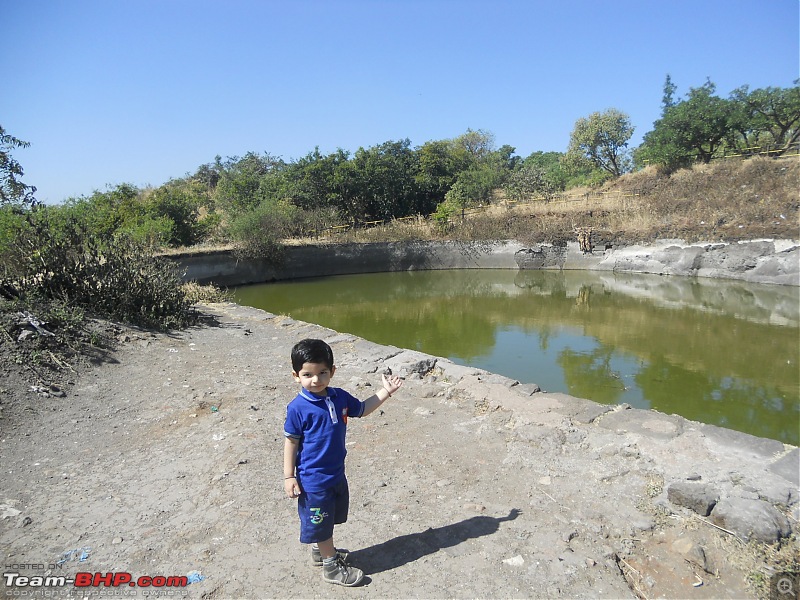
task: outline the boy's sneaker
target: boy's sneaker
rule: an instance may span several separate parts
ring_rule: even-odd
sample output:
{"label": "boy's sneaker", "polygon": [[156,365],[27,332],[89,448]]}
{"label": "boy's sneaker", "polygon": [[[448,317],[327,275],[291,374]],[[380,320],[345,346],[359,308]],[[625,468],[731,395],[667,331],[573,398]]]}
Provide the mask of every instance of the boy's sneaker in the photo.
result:
{"label": "boy's sneaker", "polygon": [[357,586],[362,580],[365,574],[361,570],[346,564],[343,559],[337,556],[328,563],[323,563],[323,579],[327,582],[348,587]]}
{"label": "boy's sneaker", "polygon": [[[323,561],[318,547],[311,546],[311,560],[313,565],[319,567],[323,566]],[[336,549],[336,553],[335,558],[345,561],[348,555],[349,554],[347,550],[340,549]]]}

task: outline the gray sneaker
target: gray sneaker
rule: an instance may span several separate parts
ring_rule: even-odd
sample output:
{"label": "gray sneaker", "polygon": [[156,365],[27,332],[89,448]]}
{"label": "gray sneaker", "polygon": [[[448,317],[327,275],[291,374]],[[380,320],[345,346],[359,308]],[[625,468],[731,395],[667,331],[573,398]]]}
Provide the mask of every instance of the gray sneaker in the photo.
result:
{"label": "gray sneaker", "polygon": [[348,565],[340,558],[336,557],[330,564],[323,564],[323,579],[327,582],[348,587],[357,586],[362,580],[365,574],[361,570]]}
{"label": "gray sneaker", "polygon": [[[316,549],[313,545],[311,548],[311,561],[314,566],[320,567],[324,564],[318,546]],[[336,553],[335,557],[345,561],[349,553],[347,550],[340,549],[336,549]]]}

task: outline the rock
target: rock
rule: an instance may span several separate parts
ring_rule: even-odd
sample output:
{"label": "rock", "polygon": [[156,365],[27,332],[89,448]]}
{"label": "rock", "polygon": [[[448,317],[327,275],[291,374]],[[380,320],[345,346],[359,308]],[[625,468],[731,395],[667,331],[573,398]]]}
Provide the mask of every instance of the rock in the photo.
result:
{"label": "rock", "polygon": [[48,393],[52,396],[62,398],[67,396],[66,392],[56,385],[52,384],[49,386]]}
{"label": "rock", "polygon": [[759,498],[767,501],[772,504],[783,508],[788,507],[796,503],[798,499],[798,492],[797,487],[780,480],[776,481],[767,481],[760,482],[757,492]]}
{"label": "rock", "polygon": [[800,486],[800,448],[795,448],[777,460],[768,467],[770,471],[779,475],[791,483],[796,487]]}
{"label": "rock", "polygon": [[0,510],[3,510],[0,514],[0,518],[5,519],[11,517],[15,517],[22,513],[21,511],[6,504],[2,504],[4,505],[0,505]]}
{"label": "rock", "polygon": [[773,543],[791,534],[791,529],[788,519],[772,505],[762,500],[755,500],[732,497],[721,501],[715,506],[710,516],[710,521],[719,526],[736,534],[746,541],[753,540],[766,543]]}
{"label": "rock", "polygon": [[503,560],[502,562],[508,565],[513,566],[521,566],[525,563],[524,558],[520,555],[519,555]]}
{"label": "rock", "polygon": [[523,395],[527,396],[531,396],[542,391],[539,385],[532,383],[527,383],[514,386],[514,391]]}
{"label": "rock", "polygon": [[703,548],[691,539],[687,537],[683,537],[673,542],[671,546],[672,550],[679,553],[686,560],[690,563],[695,565],[701,568],[708,573],[714,574],[717,570],[707,556]]}
{"label": "rock", "polygon": [[718,495],[717,491],[706,484],[689,481],[683,481],[670,484],[667,490],[667,497],[671,503],[688,508],[703,516],[708,516],[716,504]]}
{"label": "rock", "polygon": [[543,244],[533,246],[529,248],[524,248],[516,252],[514,258],[520,270],[538,269],[555,267],[559,268],[563,267],[567,257],[567,248],[565,247]]}
{"label": "rock", "polygon": [[511,388],[519,385],[521,383],[517,380],[513,379],[500,375],[489,373],[491,374],[485,375],[481,375],[478,379],[484,383],[489,384],[503,385],[508,388]]}
{"label": "rock", "polygon": [[396,375],[403,377],[408,377],[415,373],[423,376],[433,370],[437,363],[437,358],[416,351],[408,350],[400,353],[388,359],[384,362],[384,366],[391,370]]}

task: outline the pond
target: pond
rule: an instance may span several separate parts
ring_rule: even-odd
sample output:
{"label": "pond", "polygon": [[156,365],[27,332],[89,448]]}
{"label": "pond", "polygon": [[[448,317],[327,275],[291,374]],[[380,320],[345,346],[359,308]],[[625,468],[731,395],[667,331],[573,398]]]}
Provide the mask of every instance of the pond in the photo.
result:
{"label": "pond", "polygon": [[416,350],[513,378],[524,383],[535,383],[548,392],[560,392],[606,404],[624,403],[798,445],[800,434],[800,288],[760,285],[736,281],[578,271],[455,270],[383,273],[329,277],[245,286],[233,290],[236,302],[352,334],[381,344]]}

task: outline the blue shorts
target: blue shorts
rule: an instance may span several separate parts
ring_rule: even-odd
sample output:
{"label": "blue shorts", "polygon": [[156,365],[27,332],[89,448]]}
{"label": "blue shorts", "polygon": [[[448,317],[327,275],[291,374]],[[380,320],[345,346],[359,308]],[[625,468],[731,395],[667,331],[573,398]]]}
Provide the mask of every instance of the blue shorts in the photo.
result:
{"label": "blue shorts", "polygon": [[298,512],[301,524],[300,533],[300,542],[306,544],[329,540],[333,535],[334,525],[345,523],[347,519],[349,506],[349,488],[346,478],[342,477],[341,481],[332,487],[322,491],[314,492],[303,492],[298,499]]}

